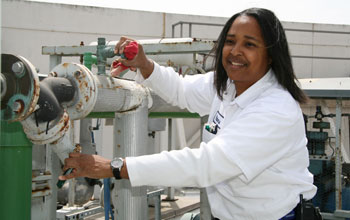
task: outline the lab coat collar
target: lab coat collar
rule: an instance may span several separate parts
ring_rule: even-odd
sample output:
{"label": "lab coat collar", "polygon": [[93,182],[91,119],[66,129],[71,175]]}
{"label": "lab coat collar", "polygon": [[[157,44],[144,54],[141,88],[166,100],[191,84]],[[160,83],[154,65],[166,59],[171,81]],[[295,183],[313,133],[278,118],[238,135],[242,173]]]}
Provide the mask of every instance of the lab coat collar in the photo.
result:
{"label": "lab coat collar", "polygon": [[[237,104],[240,108],[244,108],[266,90],[277,82],[277,80],[274,73],[272,69],[270,68],[268,72],[259,80],[251,86],[245,91],[242,94],[230,101],[230,104]],[[231,95],[232,93],[235,97],[236,92],[235,91],[235,87],[233,82],[231,82],[229,88],[228,86],[228,90],[233,88],[234,92],[230,92]]]}

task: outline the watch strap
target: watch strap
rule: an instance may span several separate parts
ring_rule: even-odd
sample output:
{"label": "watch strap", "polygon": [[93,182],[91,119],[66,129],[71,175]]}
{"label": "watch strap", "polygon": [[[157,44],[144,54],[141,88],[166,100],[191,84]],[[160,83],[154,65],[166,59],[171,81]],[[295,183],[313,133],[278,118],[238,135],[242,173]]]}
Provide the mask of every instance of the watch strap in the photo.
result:
{"label": "watch strap", "polygon": [[114,174],[115,179],[121,179],[120,172],[119,168],[112,168],[113,176]]}

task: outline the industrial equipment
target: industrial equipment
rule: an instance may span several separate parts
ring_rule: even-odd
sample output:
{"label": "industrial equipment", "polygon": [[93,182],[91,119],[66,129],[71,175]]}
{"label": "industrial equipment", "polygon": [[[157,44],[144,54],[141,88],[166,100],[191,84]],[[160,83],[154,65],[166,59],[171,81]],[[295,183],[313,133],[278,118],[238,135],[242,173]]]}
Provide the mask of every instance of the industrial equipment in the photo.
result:
{"label": "industrial equipment", "polygon": [[[310,161],[309,171],[314,174],[314,183],[318,188],[317,194],[313,199],[314,205],[320,208],[324,219],[346,219],[350,218],[350,190],[349,186],[350,172],[349,153],[341,141],[342,117],[349,117],[349,114],[342,113],[342,103],[350,99],[349,80],[346,78],[334,78],[332,79],[304,79],[300,80],[303,89],[309,97],[315,99],[319,105],[316,105],[316,110],[314,115],[304,115],[306,126],[306,134],[308,141],[307,148],[308,146]],[[328,106],[335,104],[335,114],[331,113]],[[312,123],[312,127],[307,126],[310,119]],[[324,110],[327,112],[325,115]]]}
{"label": "industrial equipment", "polygon": [[[57,210],[57,178],[61,173],[61,165],[78,144],[74,139],[74,120],[80,120],[83,124],[89,114],[97,118],[106,114],[111,115],[114,120],[114,143],[113,156],[136,156],[146,154],[146,148],[142,146],[147,138],[147,121],[149,112],[188,114],[186,110],[170,107],[158,97],[152,94],[150,90],[130,80],[112,77],[106,74],[106,69],[114,56],[114,46],[116,42],[106,42],[104,38],[99,38],[97,44],[77,47],[43,47],[43,54],[49,54],[52,70],[40,80],[35,68],[29,61],[22,57],[9,54],[2,54],[1,87],[1,106],[2,136],[10,133],[19,132],[28,146],[26,153],[26,162],[32,161],[32,142],[34,144],[33,151],[45,157],[34,156],[39,162],[32,168],[24,164],[20,167],[16,166],[10,172],[17,173],[26,170],[27,174],[20,179],[8,179],[2,182],[2,188],[11,188],[16,191],[26,185],[26,198],[22,195],[15,199],[20,202],[4,204],[5,209],[14,210],[23,205],[27,209],[17,219],[25,219],[31,215],[33,219],[74,219],[87,216],[103,210],[98,206],[88,209],[74,205],[88,202],[93,180],[85,179],[69,180],[69,186],[63,186],[64,195],[67,195],[68,206]],[[111,201],[114,204],[114,212],[117,219],[147,219],[147,198],[157,197],[156,207],[160,209],[160,195],[162,190],[147,193],[146,187],[131,187],[129,181],[112,181],[110,189],[108,181],[104,181],[105,192],[111,195],[111,200],[105,195],[105,210],[109,209]],[[145,53],[156,55],[160,54],[210,52],[214,42],[189,39],[149,41],[144,44]],[[83,55],[87,66],[77,63],[61,63],[61,56],[77,56]],[[93,138],[85,142],[82,151],[89,151],[93,153]],[[13,161],[14,153],[9,146],[9,151],[3,157]],[[12,219],[14,214],[6,211],[2,219]],[[95,64],[98,68],[97,74],[93,74],[90,69]],[[80,201],[74,197],[85,194],[86,198]],[[7,122],[19,121],[13,131],[12,125]],[[160,211],[155,211],[155,218],[160,220]],[[7,167],[6,160],[1,160],[1,167]],[[1,145],[11,145],[11,139]],[[86,187],[82,192],[78,191],[79,186]],[[80,133],[80,140],[84,137],[84,133]],[[191,67],[194,71],[198,67]]]}

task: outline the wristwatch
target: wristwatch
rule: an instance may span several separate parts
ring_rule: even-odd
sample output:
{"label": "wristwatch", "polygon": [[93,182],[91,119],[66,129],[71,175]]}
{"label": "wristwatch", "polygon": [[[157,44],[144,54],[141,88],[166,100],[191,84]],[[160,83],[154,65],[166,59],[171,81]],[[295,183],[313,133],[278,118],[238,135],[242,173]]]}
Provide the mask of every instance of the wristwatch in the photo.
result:
{"label": "wristwatch", "polygon": [[110,163],[110,165],[112,169],[113,174],[116,179],[121,179],[120,173],[121,171],[121,169],[123,165],[123,159],[121,158],[114,158]]}

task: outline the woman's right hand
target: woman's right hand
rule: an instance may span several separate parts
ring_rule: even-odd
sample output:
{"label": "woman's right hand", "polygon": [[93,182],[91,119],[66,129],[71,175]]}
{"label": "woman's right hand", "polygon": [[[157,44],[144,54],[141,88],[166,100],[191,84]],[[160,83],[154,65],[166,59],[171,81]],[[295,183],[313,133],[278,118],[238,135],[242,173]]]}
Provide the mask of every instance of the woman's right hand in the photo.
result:
{"label": "woman's right hand", "polygon": [[[121,62],[123,65],[128,66],[131,70],[135,71],[137,67],[138,68],[145,79],[149,77],[153,71],[154,66],[153,61],[147,58],[144,52],[143,48],[141,44],[138,44],[138,52],[134,59],[130,60],[119,58],[117,61]],[[125,47],[135,40],[125,37],[121,37],[118,43],[116,44],[115,49],[115,54],[123,54]],[[115,76],[119,76],[120,72],[117,68],[113,69],[112,67],[111,71],[111,75],[115,77]]]}

